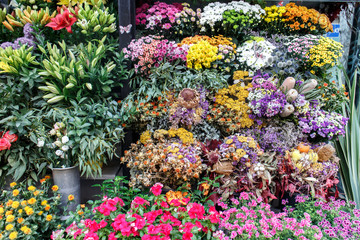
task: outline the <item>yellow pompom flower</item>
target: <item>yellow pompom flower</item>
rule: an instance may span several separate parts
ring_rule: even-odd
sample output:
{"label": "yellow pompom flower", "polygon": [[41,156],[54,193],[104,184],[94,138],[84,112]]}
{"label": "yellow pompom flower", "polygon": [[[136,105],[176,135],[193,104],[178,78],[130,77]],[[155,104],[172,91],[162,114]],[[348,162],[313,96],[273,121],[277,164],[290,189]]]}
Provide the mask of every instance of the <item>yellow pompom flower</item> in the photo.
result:
{"label": "yellow pompom flower", "polygon": [[14,201],[11,206],[12,208],[17,209],[19,207],[20,203],[18,201]]}
{"label": "yellow pompom flower", "polygon": [[25,209],[27,215],[32,215],[34,212],[33,208],[29,208]]}
{"label": "yellow pompom flower", "polygon": [[26,206],[27,205],[27,201],[25,200],[24,199],[21,203],[22,206]]}
{"label": "yellow pompom flower", "polygon": [[12,187],[12,188],[16,186],[18,184],[16,182],[12,182],[11,184],[10,182],[10,187]]}
{"label": "yellow pompom flower", "polygon": [[46,217],[46,221],[51,221],[53,217],[51,216],[53,215],[47,215]]}
{"label": "yellow pompom flower", "polygon": [[28,235],[33,231],[28,227],[26,226],[22,226],[20,230],[25,234]]}
{"label": "yellow pompom flower", "polygon": [[0,215],[3,215],[4,211],[4,208],[2,207],[0,207]]}
{"label": "yellow pompom flower", "polygon": [[46,211],[49,211],[51,207],[49,206],[51,205],[46,205],[45,208]]}
{"label": "yellow pompom flower", "polygon": [[14,226],[11,224],[7,224],[9,225],[6,225],[5,229],[8,231],[11,231],[9,230],[13,229]]}
{"label": "yellow pompom flower", "polygon": [[40,217],[43,213],[43,211],[40,211],[38,214]]}
{"label": "yellow pompom flower", "polygon": [[42,206],[45,206],[47,204],[47,200],[43,200],[41,203]]}
{"label": "yellow pompom flower", "polygon": [[13,222],[15,219],[14,215],[9,215],[8,217],[7,215],[6,222]]}
{"label": "yellow pompom flower", "polygon": [[19,191],[20,190],[16,189],[15,190],[14,189],[12,193],[14,197],[19,195]]}
{"label": "yellow pompom flower", "polygon": [[58,191],[59,187],[57,185],[53,185],[55,186],[52,186],[52,191],[54,191],[54,192]]}
{"label": "yellow pompom flower", "polygon": [[35,191],[36,189],[36,187],[34,186],[29,186],[28,189],[30,191]]}
{"label": "yellow pompom flower", "polygon": [[12,240],[17,239],[18,233],[19,232],[13,231],[15,232],[11,232],[9,236],[9,239]]}
{"label": "yellow pompom flower", "polygon": [[28,204],[32,205],[36,203],[36,199],[35,198],[31,198],[27,201],[28,203]]}
{"label": "yellow pompom flower", "polygon": [[17,222],[20,224],[22,224],[24,220],[24,218],[18,218]]}

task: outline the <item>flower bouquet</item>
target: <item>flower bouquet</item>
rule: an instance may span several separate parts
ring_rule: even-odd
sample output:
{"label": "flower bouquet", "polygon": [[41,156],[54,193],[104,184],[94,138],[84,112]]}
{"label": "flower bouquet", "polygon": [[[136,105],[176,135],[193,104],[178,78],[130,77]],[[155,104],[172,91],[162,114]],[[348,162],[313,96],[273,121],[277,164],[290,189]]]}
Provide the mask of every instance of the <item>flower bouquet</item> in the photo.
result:
{"label": "flower bouquet", "polygon": [[120,159],[123,163],[127,162],[127,166],[131,169],[131,180],[130,185],[135,186],[142,185],[147,187],[151,185],[155,182],[161,182],[167,186],[172,187],[176,187],[199,178],[205,168],[202,164],[200,143],[195,139],[191,133],[182,128],[166,130],[160,129],[153,132],[147,131],[142,134],[140,138],[140,142],[132,145],[130,150],[125,152],[125,156]]}

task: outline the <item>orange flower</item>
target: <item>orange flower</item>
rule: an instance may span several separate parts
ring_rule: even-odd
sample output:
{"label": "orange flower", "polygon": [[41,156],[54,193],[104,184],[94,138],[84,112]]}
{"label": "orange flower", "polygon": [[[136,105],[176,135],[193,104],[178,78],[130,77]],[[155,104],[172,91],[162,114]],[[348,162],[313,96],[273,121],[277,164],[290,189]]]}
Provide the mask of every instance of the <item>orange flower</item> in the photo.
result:
{"label": "orange flower", "polygon": [[69,196],[68,194],[68,199],[69,201],[73,201],[74,199],[74,195],[70,194]]}
{"label": "orange flower", "polygon": [[59,187],[57,185],[53,185],[55,186],[52,186],[52,191],[54,191],[54,192],[58,191]]}
{"label": "orange flower", "polygon": [[329,85],[326,83],[323,84],[325,88],[326,87]]}

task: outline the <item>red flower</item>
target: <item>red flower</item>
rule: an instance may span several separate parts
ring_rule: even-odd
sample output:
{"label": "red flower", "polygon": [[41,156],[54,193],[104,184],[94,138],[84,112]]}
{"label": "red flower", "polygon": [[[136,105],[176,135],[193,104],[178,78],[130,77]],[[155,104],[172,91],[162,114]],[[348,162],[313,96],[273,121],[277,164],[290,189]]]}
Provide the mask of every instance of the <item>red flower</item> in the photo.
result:
{"label": "red flower", "polygon": [[205,211],[204,207],[200,204],[196,203],[192,203],[192,204],[189,210],[188,211],[189,217],[192,219],[203,219],[204,217]]}
{"label": "red flower", "polygon": [[0,141],[0,151],[8,149],[10,149],[11,145],[10,141],[6,138],[1,138]]}
{"label": "red flower", "polygon": [[115,240],[119,239],[115,237],[115,232],[113,232],[109,234],[108,239],[109,240]]}
{"label": "red flower", "polygon": [[151,186],[150,190],[155,196],[159,196],[160,195],[162,190],[163,184],[159,183],[157,183],[152,187]]}
{"label": "red flower", "polygon": [[9,134],[9,131],[7,131],[3,137],[9,140],[11,144],[12,143],[14,142],[17,141],[18,137],[16,134]]}
{"label": "red flower", "polygon": [[99,238],[97,234],[93,232],[90,232],[88,233],[84,236],[84,240],[99,240]]}
{"label": "red flower", "polygon": [[70,33],[72,33],[71,27],[77,20],[77,19],[74,14],[70,13],[69,10],[65,10],[62,14],[57,14],[55,17],[50,20],[52,21],[45,26],[50,27],[54,30],[59,30],[65,28]]}
{"label": "red flower", "polygon": [[142,205],[147,204],[145,205],[149,205],[149,202],[142,198],[137,196],[132,202],[131,205],[132,208],[137,208]]}

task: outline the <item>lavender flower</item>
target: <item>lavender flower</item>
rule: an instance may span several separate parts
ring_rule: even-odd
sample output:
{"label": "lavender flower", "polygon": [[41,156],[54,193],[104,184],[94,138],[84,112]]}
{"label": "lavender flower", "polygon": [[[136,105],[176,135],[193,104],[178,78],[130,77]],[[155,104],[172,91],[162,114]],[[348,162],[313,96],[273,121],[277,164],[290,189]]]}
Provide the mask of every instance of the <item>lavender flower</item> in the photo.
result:
{"label": "lavender flower", "polygon": [[254,87],[250,89],[248,97],[249,102],[249,106],[252,110],[253,114],[257,117],[262,117],[269,118],[277,115],[282,112],[286,103],[287,103],[286,99],[286,95],[276,87],[276,80],[270,78],[266,80],[263,78],[255,78],[253,81],[253,85]]}
{"label": "lavender flower", "polygon": [[33,28],[30,26],[33,26],[29,23],[26,23],[23,29],[24,37],[17,38],[13,43],[9,42],[5,42],[1,44],[0,43],[0,48],[6,49],[4,48],[10,47],[14,49],[18,49],[19,48],[23,45],[27,45],[29,47],[34,47],[35,50],[36,48],[36,44],[34,36],[32,33],[34,32]]}
{"label": "lavender flower", "polygon": [[322,138],[326,138],[330,140],[334,137],[341,135],[344,136],[345,134],[345,127],[347,123],[348,119],[337,113],[333,112],[330,113],[326,111],[317,108],[315,109],[311,109],[303,116],[299,118],[299,125],[302,129],[303,133],[309,133],[311,138],[319,137]]}

